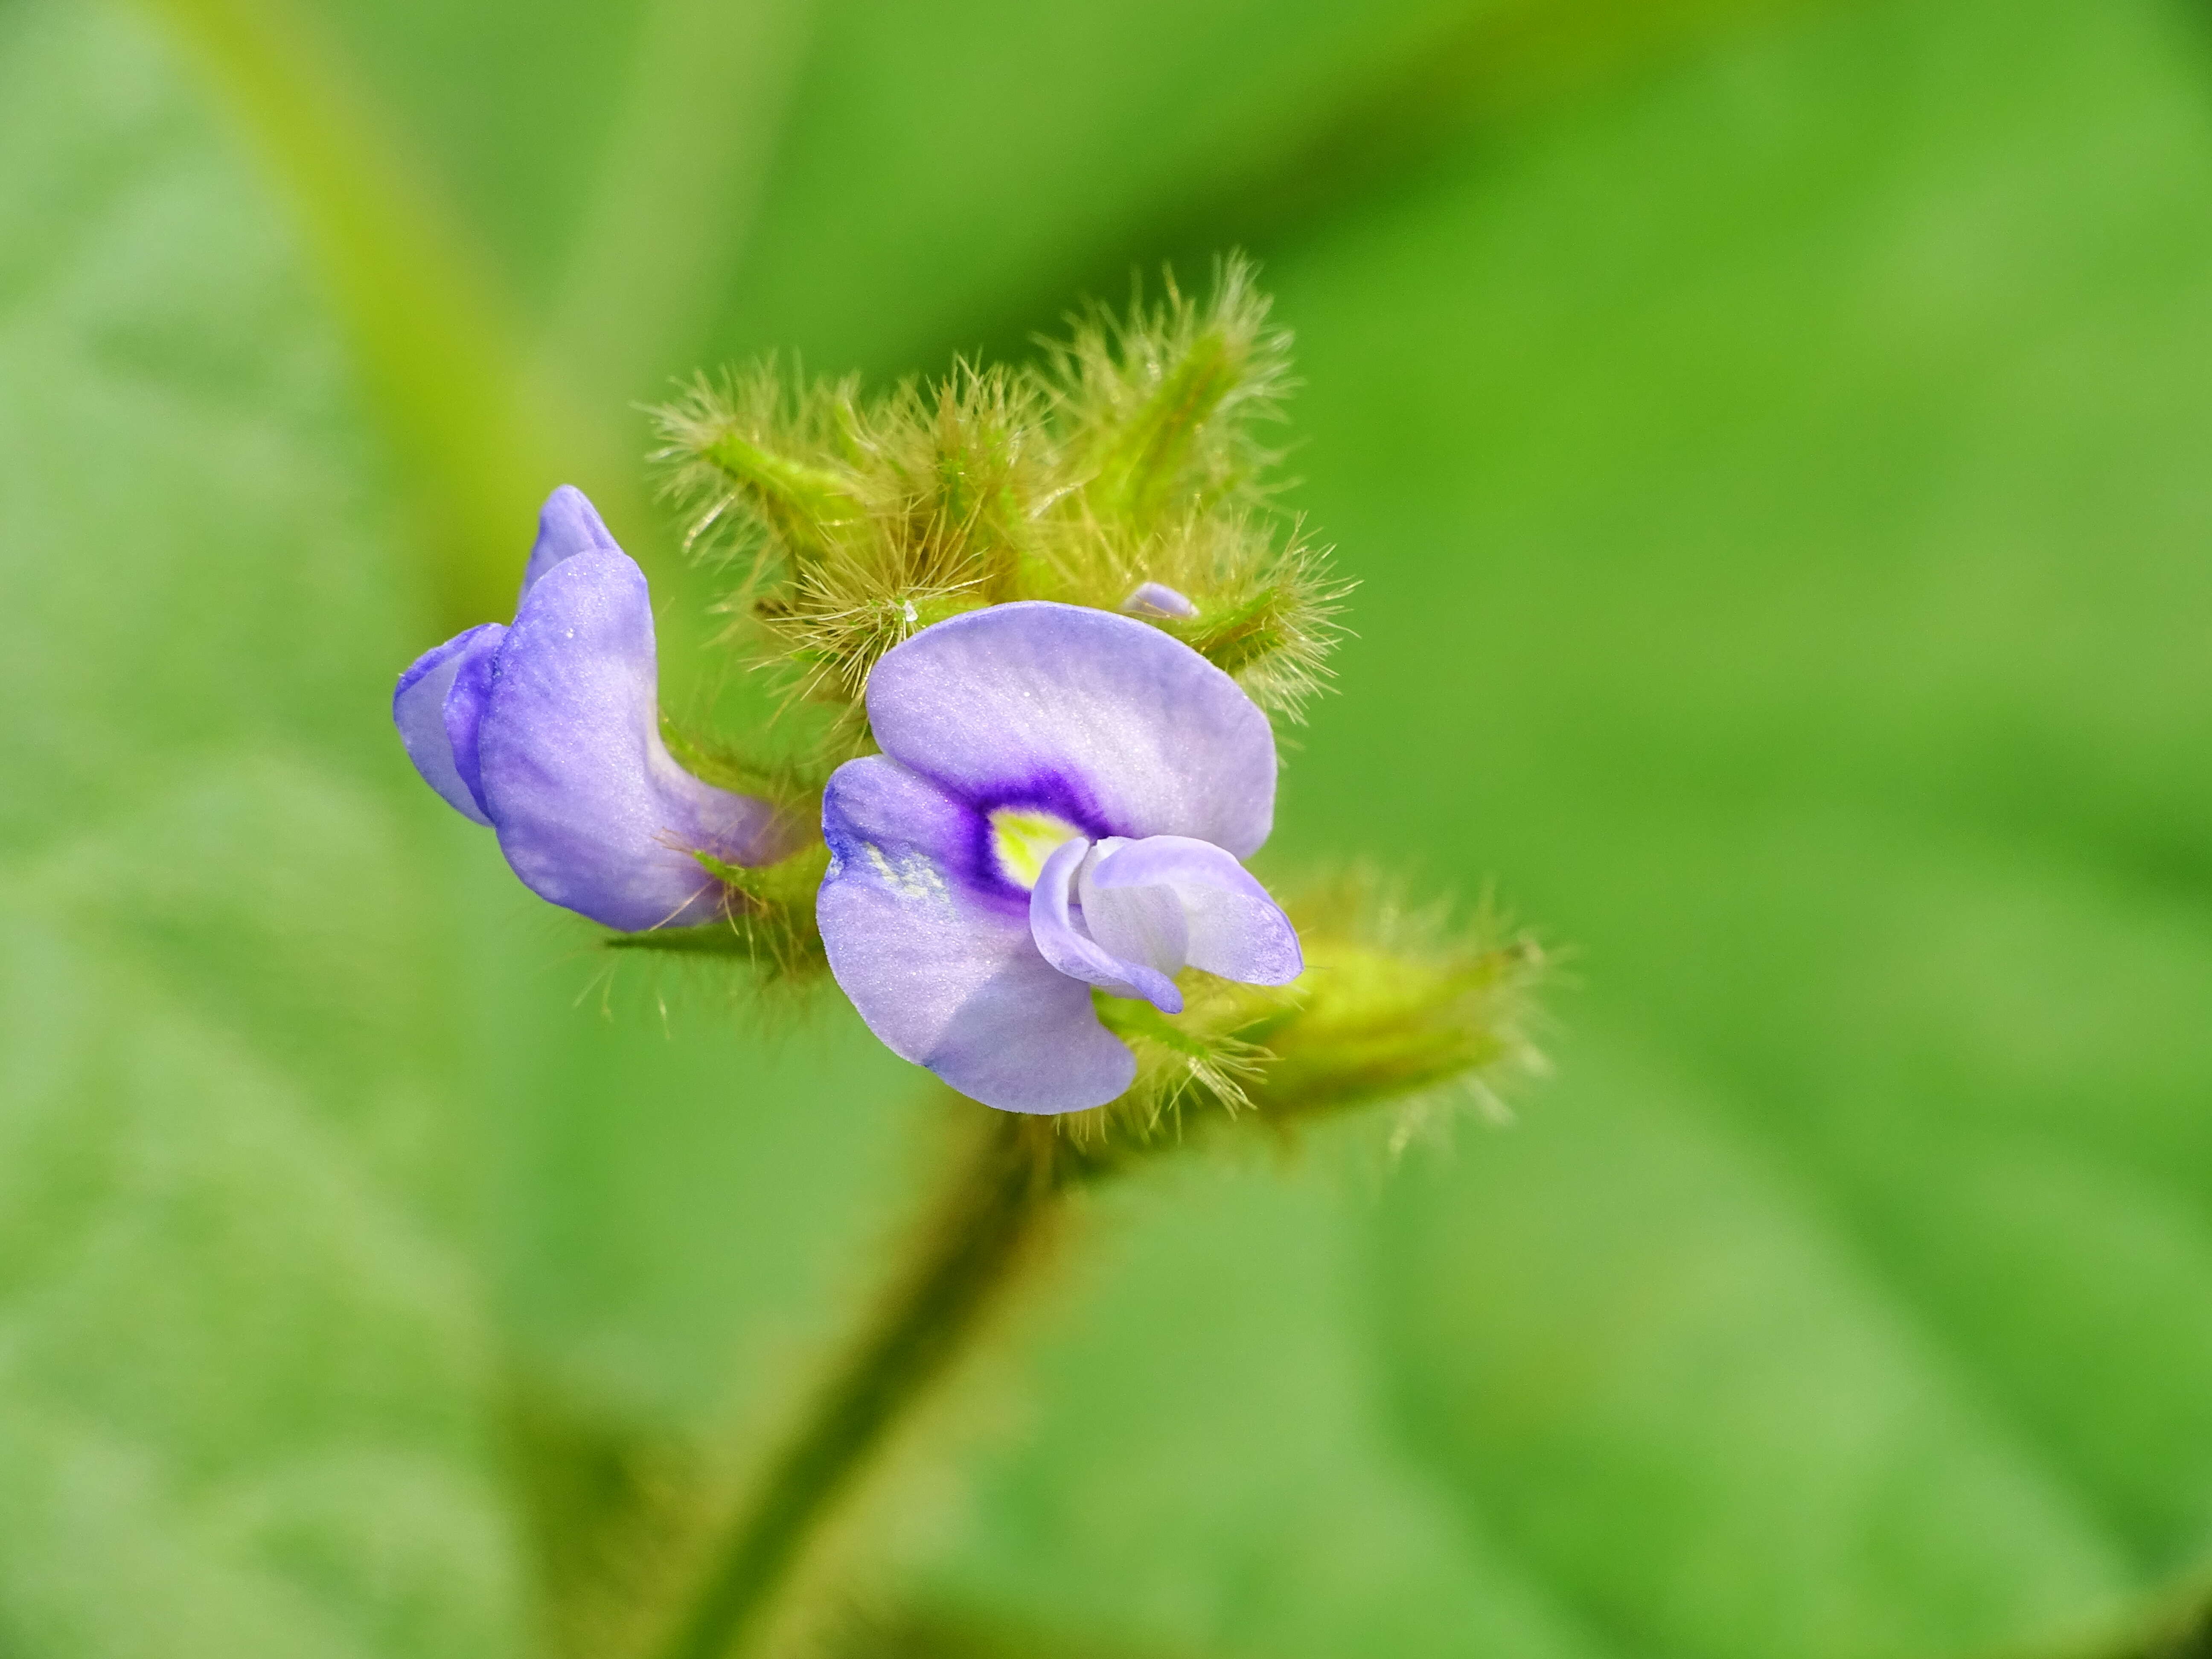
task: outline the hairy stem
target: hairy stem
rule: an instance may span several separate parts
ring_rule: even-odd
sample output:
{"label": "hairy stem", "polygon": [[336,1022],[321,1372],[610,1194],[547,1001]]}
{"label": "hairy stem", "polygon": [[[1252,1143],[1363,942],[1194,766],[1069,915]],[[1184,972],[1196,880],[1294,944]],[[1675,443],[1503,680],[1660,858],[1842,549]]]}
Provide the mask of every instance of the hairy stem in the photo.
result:
{"label": "hairy stem", "polygon": [[759,1632],[779,1588],[819,1527],[903,1416],[951,1366],[1025,1262],[1084,1163],[1046,1122],[992,1111],[931,1217],[911,1267],[773,1462],[752,1500],[720,1541],[690,1612],[664,1652],[666,1659],[724,1659]]}

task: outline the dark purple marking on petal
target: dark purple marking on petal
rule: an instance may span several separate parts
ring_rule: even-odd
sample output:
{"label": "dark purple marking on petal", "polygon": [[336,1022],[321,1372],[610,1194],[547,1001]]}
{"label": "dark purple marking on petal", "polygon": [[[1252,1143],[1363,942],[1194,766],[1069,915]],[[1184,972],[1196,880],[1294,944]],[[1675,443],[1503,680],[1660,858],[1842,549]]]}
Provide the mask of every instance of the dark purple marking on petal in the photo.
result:
{"label": "dark purple marking on petal", "polygon": [[835,866],[851,866],[855,877],[903,884],[896,871],[910,866],[920,880],[963,881],[975,835],[975,810],[927,778],[883,756],[850,761],[837,768],[824,792],[822,828]]}
{"label": "dark purple marking on petal", "polygon": [[958,1091],[998,1109],[1048,1114],[1099,1105],[1124,1091],[1134,1076],[1134,1056],[1098,1022],[1086,985],[1058,972],[1036,951],[1024,907],[1009,907],[996,890],[969,879],[975,810],[927,778],[882,756],[841,766],[824,793],[823,829],[833,858],[817,898],[817,917],[833,975],[872,1032],[897,1054],[929,1068]]}
{"label": "dark purple marking on petal", "polygon": [[834,775],[823,799],[823,830],[834,860],[867,859],[866,847],[875,847],[878,857],[923,858],[939,878],[962,887],[973,901],[1011,917],[1026,918],[1029,894],[1009,883],[1000,872],[993,849],[988,811],[945,789],[933,781],[883,756],[848,763]]}
{"label": "dark purple marking on petal", "polygon": [[1119,832],[1078,780],[1047,771],[1006,781],[1001,787],[972,801],[975,823],[961,867],[964,878],[1002,902],[1026,912],[1031,892],[1009,878],[1000,866],[994,842],[992,814],[1003,811],[1048,814],[1073,825],[1087,841],[1103,840]]}
{"label": "dark purple marking on petal", "polygon": [[[1114,832],[1078,782],[1045,773],[1008,783],[1006,792],[973,799],[885,756],[866,757],[870,765],[881,762],[928,784],[935,798],[945,802],[944,816],[932,813],[927,834],[930,855],[945,878],[963,884],[976,900],[1013,915],[1027,917],[1030,890],[1009,878],[1000,866],[991,815],[1001,810],[1050,814],[1073,825],[1088,839],[1104,839]],[[823,829],[834,853],[840,853],[839,837],[856,833],[848,827],[848,814],[860,810],[855,795],[850,806],[834,810],[832,798],[825,797]],[[868,832],[879,842],[904,840],[908,835],[899,825],[878,820]],[[832,797],[839,787],[833,778]]]}
{"label": "dark purple marking on petal", "polygon": [[1050,811],[1102,836],[1181,835],[1210,842],[1243,857],[1257,849],[1272,827],[1276,763],[1273,735],[1265,716],[1229,677],[1188,647],[1147,623],[1103,611],[1035,601],[988,607],[938,623],[886,653],[872,672],[866,700],[873,732],[883,750],[983,810],[1008,805]]}

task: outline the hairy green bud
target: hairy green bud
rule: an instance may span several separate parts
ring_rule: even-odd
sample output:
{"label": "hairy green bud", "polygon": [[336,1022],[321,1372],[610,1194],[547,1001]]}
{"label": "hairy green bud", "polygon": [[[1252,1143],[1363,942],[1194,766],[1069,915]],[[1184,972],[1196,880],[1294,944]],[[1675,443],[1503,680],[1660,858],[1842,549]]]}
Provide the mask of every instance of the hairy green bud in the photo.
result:
{"label": "hairy green bud", "polygon": [[1079,320],[1071,340],[1054,348],[1055,403],[1090,504],[1100,518],[1121,518],[1141,533],[1178,509],[1213,507],[1246,492],[1263,494],[1258,481],[1278,458],[1254,441],[1253,422],[1279,420],[1289,382],[1287,333],[1268,325],[1269,302],[1255,288],[1250,265],[1233,258],[1224,264],[1211,302],[1200,307],[1181,294],[1170,276],[1161,304],[1133,307],[1125,320],[1095,309]]}
{"label": "hairy green bud", "polygon": [[757,665],[779,670],[790,696],[837,710],[821,738],[827,764],[858,750],[865,732],[860,706],[869,672],[884,653],[931,623],[981,605],[1035,599],[1123,611],[1148,583],[1173,589],[1193,614],[1148,617],[1229,671],[1263,707],[1291,717],[1323,683],[1342,585],[1328,575],[1326,556],[1271,509],[1265,476],[1278,457],[1255,439],[1255,424],[1277,419],[1288,386],[1288,336],[1272,326],[1247,263],[1231,258],[1203,306],[1168,283],[1164,299],[1116,319],[1094,309],[1040,363],[1016,369],[957,363],[942,382],[904,382],[880,398],[861,399],[853,381],[806,384],[770,365],[696,383],[659,416],[668,490],[689,507],[694,544],[716,538],[738,556],[743,574],[723,608],[736,619],[731,636]]}
{"label": "hairy green bud", "polygon": [[696,507],[690,534],[694,542],[718,525],[741,518],[757,522],[781,555],[799,563],[827,556],[867,516],[843,469],[822,451],[836,447],[854,422],[852,382],[791,388],[772,362],[747,375],[699,376],[677,402],[656,412],[664,444],[653,458],[671,468],[670,487]]}
{"label": "hairy green bud", "polygon": [[1423,1105],[1455,1089],[1487,1101],[1492,1079],[1541,1064],[1528,1032],[1534,989],[1547,966],[1544,950],[1528,935],[1513,933],[1485,907],[1457,924],[1442,906],[1410,911],[1394,889],[1364,870],[1315,884],[1287,902],[1305,946],[1308,969],[1294,984],[1275,988],[1237,984],[1188,969],[1178,979],[1186,1008],[1170,1017],[1140,1001],[1097,996],[1101,1019],[1138,1054],[1138,1082],[1121,1101],[1062,1121],[1065,1130],[1107,1159],[1158,1145],[1164,1127],[1208,1111],[1269,1129],[1374,1103]]}

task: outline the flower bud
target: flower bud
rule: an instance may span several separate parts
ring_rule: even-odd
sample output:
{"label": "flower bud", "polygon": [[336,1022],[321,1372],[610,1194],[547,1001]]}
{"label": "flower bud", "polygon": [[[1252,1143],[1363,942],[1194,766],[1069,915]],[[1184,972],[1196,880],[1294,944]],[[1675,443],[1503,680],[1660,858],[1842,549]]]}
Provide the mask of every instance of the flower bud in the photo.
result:
{"label": "flower bud", "polygon": [[1547,966],[1542,949],[1527,935],[1510,935],[1486,913],[1456,928],[1437,912],[1408,913],[1373,875],[1358,871],[1291,896],[1286,905],[1305,951],[1306,971],[1280,988],[1236,985],[1202,975],[1182,975],[1183,1012],[1171,1017],[1148,1005],[1101,998],[1100,1018],[1137,1054],[1136,1085],[1109,1110],[1068,1121],[1069,1130],[1132,1153],[1158,1142],[1163,1121],[1212,1109],[1250,1127],[1274,1128],[1334,1112],[1389,1102],[1409,1103],[1457,1086],[1487,1098],[1488,1080],[1511,1068],[1534,1069],[1540,1063],[1528,1034],[1533,988]]}
{"label": "flower bud", "polygon": [[1229,260],[1204,305],[1176,290],[1118,320],[1094,312],[1037,368],[956,368],[940,384],[908,383],[864,403],[851,382],[801,386],[771,365],[696,385],[659,416],[670,492],[690,505],[694,541],[719,532],[744,556],[744,578],[726,605],[757,664],[779,670],[792,698],[834,705],[822,771],[862,750],[860,702],[874,663],[927,626],[984,605],[1040,599],[1134,614],[1170,633],[1237,679],[1265,709],[1288,714],[1322,684],[1341,586],[1328,577],[1325,558],[1267,511],[1265,475],[1276,456],[1255,441],[1255,425],[1278,417],[1287,384],[1287,335],[1272,327],[1247,264]]}

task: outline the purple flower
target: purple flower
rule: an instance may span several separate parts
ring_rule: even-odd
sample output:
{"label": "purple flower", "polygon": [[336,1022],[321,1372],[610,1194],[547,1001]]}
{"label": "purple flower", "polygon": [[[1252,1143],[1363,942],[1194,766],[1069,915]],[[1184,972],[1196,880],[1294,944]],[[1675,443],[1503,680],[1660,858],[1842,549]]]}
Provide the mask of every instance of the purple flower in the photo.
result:
{"label": "purple flower", "polygon": [[1186,964],[1246,983],[1285,984],[1303,969],[1292,925],[1239,862],[1262,845],[1272,826],[1277,757],[1268,720],[1229,677],[1188,647],[1141,621],[1100,611],[1034,601],[987,608],[935,624],[891,651],[873,668],[866,701],[881,755],[846,763],[830,781],[823,816],[832,860],[818,898],[819,925],[835,977],[880,1040],[975,1099],[1006,1110],[1049,1114],[1104,1104],[1133,1082],[1135,1058],[1098,1020],[1091,991],[1146,1000],[1170,1014],[1183,1006],[1172,976]]}
{"label": "purple flower", "polygon": [[773,862],[795,846],[790,826],[769,803],[709,786],[678,767],[659,738],[655,637],[647,581],[579,489],[563,485],[544,503],[512,626],[481,624],[425,653],[400,676],[392,714],[410,757],[429,785],[465,817],[493,828],[514,872],[538,896],[624,932],[708,921],[720,913],[725,891],[692,855],[696,850],[739,866]]}

